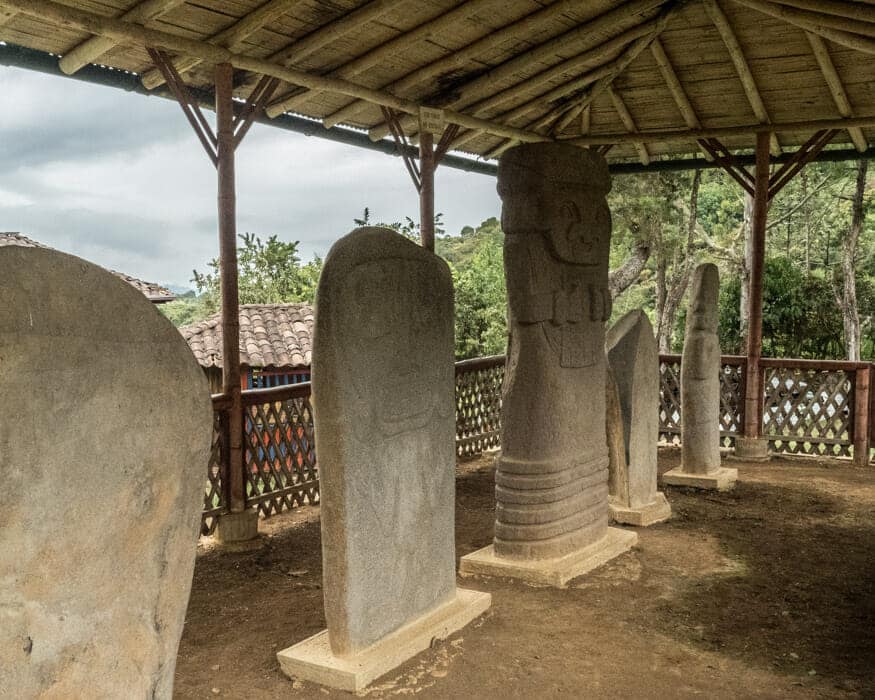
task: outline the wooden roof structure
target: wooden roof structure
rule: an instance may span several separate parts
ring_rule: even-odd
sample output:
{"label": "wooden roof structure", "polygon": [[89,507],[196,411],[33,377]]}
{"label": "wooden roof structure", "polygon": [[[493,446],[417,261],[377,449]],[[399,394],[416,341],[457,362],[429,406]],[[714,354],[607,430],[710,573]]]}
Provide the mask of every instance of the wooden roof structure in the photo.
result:
{"label": "wooden roof structure", "polygon": [[875,5],[867,0],[218,0],[203,3],[173,0],[0,0],[0,40],[55,55],[64,74],[75,74],[93,63],[136,74],[146,90],[160,89],[168,73],[155,67],[157,51],[180,82],[194,89],[212,90],[214,65],[228,62],[235,67],[234,96],[259,102],[269,118],[298,114],[334,129],[341,125],[365,130],[374,141],[391,135],[416,142],[422,119],[452,126],[444,132],[443,149],[493,159],[514,143],[557,139],[603,149],[612,164],[721,155],[716,143],[703,147],[702,140],[715,138],[726,150],[753,149],[752,132],[769,128],[772,154],[804,144],[816,131],[836,129],[831,146],[864,153],[875,138]]}

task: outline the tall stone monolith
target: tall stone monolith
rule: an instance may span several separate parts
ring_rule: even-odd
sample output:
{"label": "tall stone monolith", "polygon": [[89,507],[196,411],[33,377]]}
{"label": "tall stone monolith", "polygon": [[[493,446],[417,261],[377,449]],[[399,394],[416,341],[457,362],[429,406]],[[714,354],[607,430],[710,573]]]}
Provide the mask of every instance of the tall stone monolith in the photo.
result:
{"label": "tall stone monolith", "polygon": [[507,151],[499,162],[498,189],[502,202],[502,220],[510,334],[502,408],[502,453],[496,462],[496,519],[493,545],[463,557],[460,569],[463,574],[491,574],[558,586],[627,550],[637,538],[634,533],[608,527],[608,461],[605,426],[605,321],[610,316],[611,299],[608,287],[608,258],[612,220],[605,197],[611,185],[604,157],[569,144],[525,144]]}
{"label": "tall stone monolith", "polygon": [[328,629],[277,654],[281,665],[288,675],[352,691],[360,690],[373,680],[472,620],[490,606],[490,594],[456,588],[454,530],[455,460],[453,288],[449,268],[440,258],[389,229],[361,227],[338,241],[327,255],[317,291],[312,371],[312,385],[320,482],[324,604]]}
{"label": "tall stone monolith", "polygon": [[643,311],[634,309],[621,318],[608,332],[606,343],[608,361],[617,392],[623,449],[621,455],[615,455],[611,465],[610,492],[610,513],[613,521],[638,526],[645,526],[664,521],[671,516],[671,509],[664,495],[657,490],[657,448],[659,429],[659,362],[657,345],[649,319]]}
{"label": "tall stone monolith", "polygon": [[83,260],[45,248],[0,247],[0,549],[0,696],[12,698],[171,698],[176,657],[192,580],[212,435],[212,411],[208,383],[182,336],[139,291],[109,272]]}
{"label": "tall stone monolith", "polygon": [[718,319],[719,274],[716,265],[705,262],[696,268],[693,279],[687,316],[681,365],[681,466],[665,473],[662,478],[663,483],[707,489],[727,489],[733,486],[737,478],[737,470],[721,467],[720,444],[720,386],[721,356],[718,334]]}

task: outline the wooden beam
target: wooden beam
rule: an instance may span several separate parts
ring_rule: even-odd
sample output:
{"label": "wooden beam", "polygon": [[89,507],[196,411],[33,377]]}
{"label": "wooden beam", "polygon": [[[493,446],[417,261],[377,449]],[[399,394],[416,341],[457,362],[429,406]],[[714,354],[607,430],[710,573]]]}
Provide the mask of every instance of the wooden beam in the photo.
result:
{"label": "wooden beam", "polygon": [[[278,65],[269,61],[233,52],[223,47],[132,24],[60,4],[51,0],[2,0],[9,7],[51,23],[111,38],[121,44],[159,48],[195,57],[214,64],[227,62],[240,69],[278,78],[283,81],[314,89],[361,99],[410,114],[419,114],[421,104],[417,102],[365,87],[345,80],[315,75],[311,73]],[[444,120],[471,129],[481,129],[496,136],[528,142],[541,142],[549,139],[540,134],[473,117],[453,110],[444,110]]]}
{"label": "wooden beam", "polygon": [[[637,131],[637,127],[632,116],[627,107],[620,94],[615,90],[613,86],[609,86],[606,90],[622,122],[629,132],[633,132]],[[635,147],[638,153],[640,161],[644,165],[648,165],[651,159],[648,150],[644,144],[636,143]]]}
{"label": "wooden beam", "polygon": [[762,131],[797,132],[808,132],[826,129],[875,128],[875,116],[842,119],[805,120],[766,125],[760,124],[752,124],[729,127],[705,128],[698,130],[658,130],[634,133],[601,134],[575,137],[562,140],[582,146],[629,143],[652,143],[686,141],[696,141],[700,139],[736,137],[742,137]]}
{"label": "wooden beam", "polygon": [[[704,0],[703,5],[712,22],[717,29],[729,53],[750,105],[756,118],[763,124],[769,124],[771,121],[745,56],[735,34],[734,30],[716,0]],[[774,132],[771,137],[771,150],[776,155],[780,153],[780,145]]]}
{"label": "wooden beam", "polygon": [[[92,62],[114,47],[116,42],[105,37],[98,36],[87,39],[65,54],[59,61],[60,70],[68,75],[72,75],[86,65]],[[119,19],[129,22],[143,24],[183,4],[185,0],[145,0],[119,16]]]}
{"label": "wooden beam", "polygon": [[591,105],[587,105],[583,110],[581,114],[581,126],[580,128],[581,134],[585,135],[589,133],[591,128]]}
{"label": "wooden beam", "polygon": [[817,12],[839,16],[864,22],[875,23],[875,5],[857,1],[849,2],[842,0],[772,0],[779,4]]}
{"label": "wooden beam", "polygon": [[[209,37],[206,41],[225,47],[233,51],[238,49],[240,44],[250,36],[280,16],[288,12],[299,0],[268,0],[256,10],[240,19],[229,27]],[[183,74],[201,63],[201,59],[189,57],[183,57],[172,62],[178,73]],[[160,72],[153,70],[144,74],[142,78],[143,85],[148,89],[158,88],[164,81]]]}
{"label": "wooden beam", "polygon": [[703,150],[711,155],[711,159],[715,162],[728,174],[750,195],[754,197],[754,178],[745,168],[737,164],[733,155],[718,139],[702,139],[697,142]]}
{"label": "wooden beam", "polygon": [[770,200],[807,164],[813,160],[834,137],[839,130],[823,130],[818,132],[796,152],[791,160],[787,161],[779,170],[770,176],[768,196]]}
{"label": "wooden beam", "polygon": [[[853,116],[852,108],[843,84],[832,60],[824,40],[817,35],[806,31],[806,36],[840,115],[845,118]],[[869,147],[861,128],[852,128],[847,131],[851,139],[858,151],[863,152]]]}
{"label": "wooden beam", "polygon": [[[330,76],[345,79],[350,79],[378,64],[394,57],[411,45],[415,45],[452,28],[456,22],[503,0],[469,0],[438,16],[425,21],[415,27],[347,62],[330,72]],[[266,112],[271,118],[285,112],[299,109],[310,100],[318,97],[319,93],[311,94],[306,92],[282,96],[268,107]]]}
{"label": "wooden beam", "polygon": [[732,0],[737,3],[821,36],[843,46],[869,54],[875,55],[875,40],[861,35],[862,31],[870,32],[870,36],[875,36],[875,26],[853,20],[845,20],[824,15],[757,0]]}
{"label": "wooden beam", "polygon": [[[401,78],[382,87],[401,94],[444,73],[463,67],[492,48],[511,42],[536,30],[543,25],[571,9],[580,8],[579,0],[558,0],[558,1],[509,24],[452,53],[445,57],[413,71]],[[553,47],[554,53],[557,46],[591,38],[597,31],[606,32],[639,13],[644,13],[660,5],[665,0],[638,0],[625,4],[575,29],[570,30],[546,43]],[[357,118],[368,106],[361,101],[352,103],[330,115],[322,122],[328,127]],[[470,85],[471,80],[467,86],[469,93],[477,88]],[[535,56],[528,52],[529,60],[536,60]],[[525,64],[518,61],[514,64],[518,67]],[[491,80],[496,81],[497,77],[493,74]],[[551,49],[543,49],[547,54]]]}
{"label": "wooden beam", "polygon": [[752,248],[748,303],[748,325],[746,342],[747,356],[745,391],[744,436],[748,438],[760,438],[762,399],[761,395],[759,362],[762,349],[762,307],[766,225],[768,208],[769,166],[769,134],[765,131],[757,133],[756,148],[755,187],[752,222]]}
{"label": "wooden beam", "polygon": [[239,349],[239,304],[237,258],[235,170],[233,119],[233,66],[229,63],[219,63],[215,70],[215,83],[218,156],[217,173],[217,197],[219,233],[223,366],[223,393],[231,399],[231,405],[228,412],[229,434],[229,507],[231,512],[243,512],[246,506],[243,449],[243,414],[240,376],[241,372]]}
{"label": "wooden beam", "polygon": [[17,17],[18,12],[14,10],[0,7],[0,28],[12,20],[16,15]]}

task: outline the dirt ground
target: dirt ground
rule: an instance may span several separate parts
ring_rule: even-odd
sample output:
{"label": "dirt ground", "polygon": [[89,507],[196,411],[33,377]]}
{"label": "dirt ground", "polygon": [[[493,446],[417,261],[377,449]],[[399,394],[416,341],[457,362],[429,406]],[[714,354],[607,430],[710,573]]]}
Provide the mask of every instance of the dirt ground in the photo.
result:
{"label": "dirt ground", "polygon": [[[666,488],[675,516],[667,523],[639,530],[639,546],[561,590],[532,587],[501,578],[460,578],[460,585],[491,592],[494,604],[485,617],[381,679],[361,694],[376,698],[417,694],[425,698],[875,698],[875,469],[855,469],[844,463],[779,460],[764,465],[739,463],[740,483],[729,494]],[[176,675],[176,698],[235,698],[346,697],[350,694],[285,678],[275,659],[275,652],[324,629],[318,511],[315,507],[263,521],[264,545],[258,552],[229,553],[205,544],[198,558]],[[461,556],[490,542],[492,537],[493,474],[489,457],[460,465],[457,494],[457,554]],[[677,465],[676,449],[660,452],[660,471]]]}

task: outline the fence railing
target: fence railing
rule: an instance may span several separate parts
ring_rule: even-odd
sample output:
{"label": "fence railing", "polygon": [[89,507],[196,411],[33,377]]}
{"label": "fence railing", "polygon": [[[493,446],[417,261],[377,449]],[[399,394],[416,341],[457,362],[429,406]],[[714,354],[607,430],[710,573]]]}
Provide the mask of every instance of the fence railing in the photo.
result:
{"label": "fence railing", "polygon": [[[763,396],[763,432],[774,452],[842,457],[869,453],[869,442],[875,443],[875,392],[868,392],[873,368],[867,363],[796,360],[761,359],[761,384]],[[319,486],[309,382],[271,388],[244,391],[244,464],[247,506],[254,506],[266,517],[300,505],[318,502]],[[504,356],[490,356],[455,363],[456,430],[456,451],[459,458],[471,458],[500,445],[501,387],[504,376]],[[212,534],[217,516],[227,510],[227,432],[225,416],[229,406],[226,396],[215,394],[213,440],[205,494],[202,534]],[[723,355],[720,376],[720,423],[723,446],[732,447],[744,424],[746,357]],[[679,443],[682,409],[680,394],[680,355],[660,355],[660,438],[670,443]]]}

